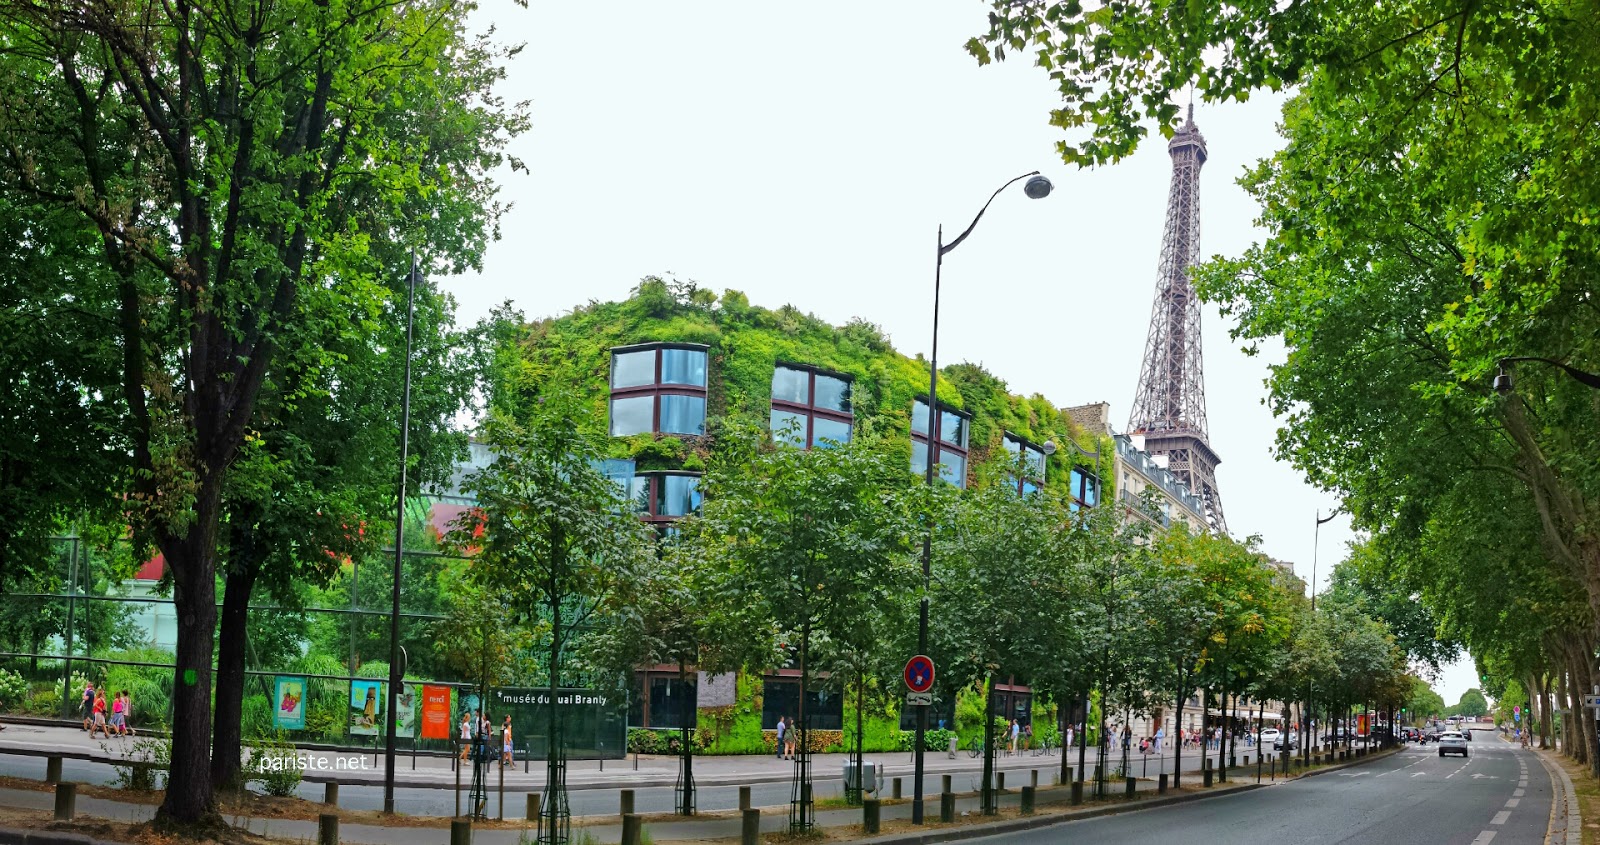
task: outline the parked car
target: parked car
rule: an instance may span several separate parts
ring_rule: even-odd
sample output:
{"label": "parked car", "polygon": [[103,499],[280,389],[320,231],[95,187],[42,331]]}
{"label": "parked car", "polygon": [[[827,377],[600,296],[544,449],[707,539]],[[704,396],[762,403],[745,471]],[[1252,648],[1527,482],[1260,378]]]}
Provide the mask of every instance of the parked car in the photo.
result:
{"label": "parked car", "polygon": [[1274,750],[1282,750],[1286,747],[1292,750],[1298,748],[1299,737],[1297,733],[1292,732],[1282,733],[1273,741],[1273,746]]}
{"label": "parked car", "polygon": [[1260,732],[1259,741],[1260,745],[1264,747],[1271,746],[1276,748],[1282,736],[1282,732],[1276,728],[1265,728]]}
{"label": "parked car", "polygon": [[1464,757],[1469,757],[1468,742],[1459,731],[1451,731],[1440,733],[1438,744],[1438,755],[1443,758],[1447,753],[1458,753]]}

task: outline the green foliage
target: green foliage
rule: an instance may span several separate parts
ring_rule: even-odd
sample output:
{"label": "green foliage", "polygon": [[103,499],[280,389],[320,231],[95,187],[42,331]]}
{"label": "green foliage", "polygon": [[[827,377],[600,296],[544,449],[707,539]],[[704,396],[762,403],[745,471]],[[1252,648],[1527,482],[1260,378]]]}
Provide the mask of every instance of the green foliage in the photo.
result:
{"label": "green foliage", "polygon": [[284,797],[294,795],[302,780],[303,775],[300,765],[301,760],[294,746],[280,734],[264,738],[255,743],[246,769],[249,781],[261,784],[265,792],[270,795]]}
{"label": "green foliage", "polygon": [[127,744],[120,741],[115,751],[104,743],[100,745],[109,757],[125,761],[112,764],[114,772],[113,787],[142,792],[148,792],[164,788],[170,776],[171,760],[171,741],[167,738],[142,734]]}
{"label": "green foliage", "polygon": [[133,708],[130,722],[136,727],[163,729],[167,727],[171,704],[172,666],[173,658],[168,651],[147,647],[108,654],[111,659],[156,664],[151,666],[108,665],[102,682],[112,692],[126,690],[130,693]]}
{"label": "green foliage", "polygon": [[29,691],[29,685],[20,674],[0,668],[0,708],[14,711],[21,709],[27,700]]}

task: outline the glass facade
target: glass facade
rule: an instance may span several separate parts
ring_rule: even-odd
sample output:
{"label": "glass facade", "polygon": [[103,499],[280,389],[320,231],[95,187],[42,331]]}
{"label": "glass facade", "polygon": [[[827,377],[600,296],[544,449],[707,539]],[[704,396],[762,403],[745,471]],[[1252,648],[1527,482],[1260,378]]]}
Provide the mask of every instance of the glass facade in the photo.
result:
{"label": "glass facade", "polygon": [[661,384],[707,387],[707,356],[706,351],[674,348],[662,349],[662,367]]}
{"label": "glass facade", "polygon": [[1043,483],[1046,471],[1046,456],[1042,448],[1031,443],[1016,435],[1007,432],[1003,434],[1002,442],[1007,454],[1008,468],[1011,476],[1016,482],[1019,492],[1025,495],[1037,491]]}
{"label": "glass facade", "polygon": [[701,396],[691,396],[675,394],[662,394],[660,398],[660,421],[659,432],[666,434],[699,435],[704,434],[705,420],[705,398]]}
{"label": "glass facade", "polygon": [[611,400],[610,436],[625,436],[651,432],[653,428],[655,397],[647,395],[617,398]]}
{"label": "glass facade", "polygon": [[774,370],[769,425],[774,442],[801,448],[809,448],[850,442],[852,436],[853,420],[850,392],[852,383],[848,377],[819,370],[804,365],[779,363]]}
{"label": "glass facade", "polygon": [[1095,507],[1099,501],[1099,494],[1100,480],[1096,475],[1080,467],[1074,467],[1071,474],[1071,491],[1075,511],[1079,507]]}

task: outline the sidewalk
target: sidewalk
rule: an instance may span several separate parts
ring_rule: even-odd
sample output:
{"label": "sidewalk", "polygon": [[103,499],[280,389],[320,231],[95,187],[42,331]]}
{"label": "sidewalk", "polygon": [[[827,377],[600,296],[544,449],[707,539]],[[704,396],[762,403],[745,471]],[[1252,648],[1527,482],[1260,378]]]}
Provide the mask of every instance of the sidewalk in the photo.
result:
{"label": "sidewalk", "polygon": [[[111,764],[127,758],[135,741],[125,738],[92,740],[79,728],[11,724],[0,736],[0,757],[8,753],[39,757],[56,755]],[[662,787],[672,787],[678,779],[678,756],[630,755],[625,759],[568,761],[567,786],[572,790]],[[771,755],[695,756],[694,774],[698,786],[735,786],[785,782],[792,779],[794,764]],[[374,785],[383,783],[383,754],[309,750],[300,752],[307,761],[304,780],[315,783],[335,782],[350,785]],[[456,785],[455,758],[397,753],[396,784],[401,787],[451,789]],[[952,759],[946,751],[929,751],[925,756],[925,773],[930,779],[943,775],[978,774],[984,761],[960,749]],[[998,771],[1041,770],[1042,776],[1059,772],[1062,761],[1060,750],[1047,756],[1021,751],[996,758]],[[505,788],[525,791],[545,783],[543,762],[533,759],[504,769]],[[915,762],[910,752],[866,753],[865,759],[879,764],[886,778],[905,777],[908,795]],[[1131,754],[1129,769],[1135,776],[1151,778],[1174,771],[1170,748],[1162,756]],[[819,780],[838,780],[850,757],[844,754],[812,754],[812,775]],[[1200,771],[1200,751],[1185,749],[1181,759],[1185,773]],[[1247,754],[1253,767],[1256,749],[1240,745],[1236,751],[1241,767]],[[1083,759],[1090,773],[1096,764],[1096,748],[1090,747]],[[1069,749],[1068,765],[1078,769],[1078,749]],[[1108,766],[1113,771],[1121,765],[1121,753],[1113,753]],[[498,782],[501,767],[491,764],[489,776]],[[472,772],[469,765],[462,774],[463,781],[470,781]]]}

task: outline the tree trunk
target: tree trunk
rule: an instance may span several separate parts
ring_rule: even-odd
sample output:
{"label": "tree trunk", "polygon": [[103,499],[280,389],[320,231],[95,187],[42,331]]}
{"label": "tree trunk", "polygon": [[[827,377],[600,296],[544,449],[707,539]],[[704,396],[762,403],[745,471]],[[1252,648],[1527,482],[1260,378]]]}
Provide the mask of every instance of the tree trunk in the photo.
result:
{"label": "tree trunk", "polygon": [[994,815],[997,811],[997,803],[994,788],[994,779],[996,750],[993,730],[994,724],[995,676],[991,672],[987,680],[987,692],[985,698],[985,713],[983,726],[984,750],[981,797],[981,811],[983,815]]}
{"label": "tree trunk", "polygon": [[160,545],[173,576],[173,603],[176,619],[175,674],[172,699],[173,711],[170,769],[164,801],[157,813],[157,821],[187,825],[222,821],[216,814],[210,768],[212,662],[216,631],[215,580],[217,540],[220,512],[220,477],[202,483],[195,502],[193,520],[185,537],[166,537]]}
{"label": "tree trunk", "polygon": [[1187,695],[1184,685],[1187,679],[1180,673],[1177,696],[1174,711],[1174,726],[1173,739],[1174,757],[1175,763],[1173,777],[1173,788],[1179,787],[1181,783],[1181,754],[1183,742],[1182,714]]}
{"label": "tree trunk", "polygon": [[247,560],[250,549],[234,549],[236,565],[228,566],[218,638],[214,723],[211,753],[211,781],[220,790],[233,791],[243,789],[241,754],[242,712],[245,678],[245,652],[248,639],[248,606],[259,571],[254,561]]}

